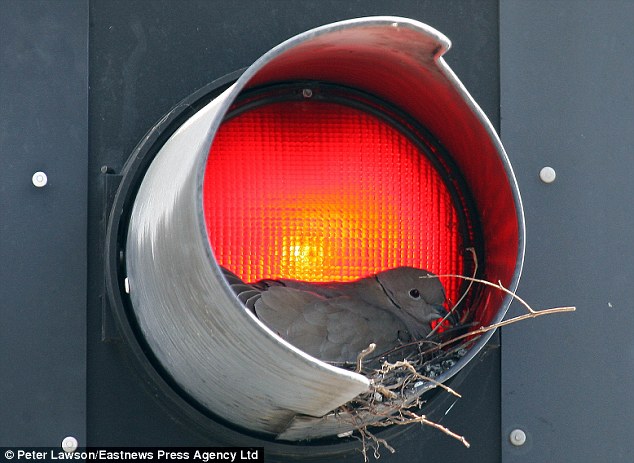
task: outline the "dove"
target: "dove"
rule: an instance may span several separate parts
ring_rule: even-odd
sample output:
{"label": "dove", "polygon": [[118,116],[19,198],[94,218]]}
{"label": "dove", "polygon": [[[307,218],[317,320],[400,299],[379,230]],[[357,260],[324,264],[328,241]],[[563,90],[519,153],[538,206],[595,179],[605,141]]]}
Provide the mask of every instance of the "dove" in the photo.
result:
{"label": "dove", "polygon": [[375,353],[382,353],[409,341],[424,338],[431,330],[430,323],[448,314],[443,305],[446,299],[444,289],[438,278],[429,278],[432,274],[426,270],[410,267],[398,267],[350,282],[338,282],[316,283],[287,279],[261,280],[254,283],[245,283],[238,276],[223,268],[225,278],[241,302],[267,326],[279,336],[311,356],[327,362],[354,362],[360,353],[372,343],[376,344]]}

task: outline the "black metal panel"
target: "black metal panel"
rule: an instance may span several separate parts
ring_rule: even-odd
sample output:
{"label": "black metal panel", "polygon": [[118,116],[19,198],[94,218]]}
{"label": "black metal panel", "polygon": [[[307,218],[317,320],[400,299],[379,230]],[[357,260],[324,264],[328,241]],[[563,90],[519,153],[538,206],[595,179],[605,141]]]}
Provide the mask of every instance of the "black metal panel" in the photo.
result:
{"label": "black metal panel", "polygon": [[[526,262],[519,293],[536,306],[578,305],[574,314],[545,318],[507,328],[503,330],[502,385],[503,462],[569,461],[582,462],[631,462],[634,451],[634,374],[634,317],[633,302],[634,249],[631,244],[634,227],[633,205],[634,139],[634,3],[629,1],[533,2],[516,0],[501,2],[501,76],[502,138],[514,164],[525,203],[527,234]],[[510,430],[521,427],[529,438],[524,446],[514,447],[507,441]],[[541,183],[537,174],[543,166],[553,166],[558,174],[554,184]]]}
{"label": "black metal panel", "polygon": [[[178,102],[207,83],[250,64],[264,52],[290,36],[316,26],[343,19],[380,14],[408,16],[430,24],[452,38],[453,46],[446,59],[494,122],[498,122],[499,93],[498,66],[498,10],[496,1],[368,1],[256,0],[239,2],[223,1],[90,2],[90,133],[91,153],[89,161],[89,257],[88,444],[93,445],[216,445],[223,443],[221,432],[212,434],[192,425],[184,416],[171,413],[159,388],[137,373],[138,368],[125,343],[118,341],[105,309],[107,342],[102,341],[102,328],[104,197],[117,179],[101,172],[101,167],[108,166],[117,173],[135,146],[150,128]],[[447,401],[434,417],[467,437],[473,444],[470,449],[430,428],[416,427],[389,442],[398,450],[393,456],[383,449],[381,461],[498,461],[500,452],[499,351],[493,349],[458,388],[465,396],[444,416],[452,401]],[[352,454],[355,462],[362,457]],[[321,461],[333,461],[325,456]]]}
{"label": "black metal panel", "polygon": [[[205,434],[161,405],[161,392],[134,372],[138,369],[103,307],[103,233],[107,196],[116,185],[116,176],[100,172],[104,164],[118,170],[143,134],[178,101],[206,83],[242,67],[285,38],[316,25],[361,15],[394,14],[416,18],[441,30],[455,42],[446,59],[496,124],[498,108],[498,12],[496,2],[380,1],[328,1],[177,2],[91,2],[90,7],[91,82],[90,123],[91,154],[87,156],[87,4],[79,1],[32,2],[5,0],[0,3],[0,285],[0,445],[57,445],[67,434],[91,445],[197,445],[222,443],[218,437]],[[577,304],[578,313],[533,321],[505,329],[503,334],[502,395],[503,422],[500,426],[499,354],[493,350],[458,387],[465,396],[443,417],[451,401],[434,417],[472,440],[470,451],[430,428],[413,429],[394,439],[397,454],[382,453],[386,461],[500,461],[519,462],[548,461],[631,461],[634,378],[631,373],[634,362],[632,295],[633,253],[628,241],[634,222],[630,211],[634,107],[633,101],[634,8],[630,1],[528,2],[508,0],[500,7],[503,137],[522,190],[527,216],[528,244],[521,294],[536,305]],[[528,433],[527,445],[512,448],[506,437],[516,427]],[[551,186],[538,181],[539,168],[551,164],[559,175]],[[49,184],[38,190],[31,182],[31,175],[40,169],[48,174]],[[86,244],[86,170],[88,164],[88,240]],[[86,298],[88,303],[88,363],[86,359]]]}
{"label": "black metal panel", "polygon": [[[86,360],[86,249],[88,137],[88,10],[86,1],[37,2],[5,0],[0,3],[0,367],[0,446],[21,445],[58,447],[65,436],[72,436],[85,444]],[[30,179],[36,171],[46,172],[49,181],[44,187],[36,188]]]}

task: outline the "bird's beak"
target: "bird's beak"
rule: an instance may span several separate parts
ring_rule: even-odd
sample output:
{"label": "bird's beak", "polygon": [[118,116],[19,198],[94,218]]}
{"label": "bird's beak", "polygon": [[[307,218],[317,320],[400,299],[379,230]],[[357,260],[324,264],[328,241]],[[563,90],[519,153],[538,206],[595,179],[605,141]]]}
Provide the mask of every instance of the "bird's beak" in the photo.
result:
{"label": "bird's beak", "polygon": [[[438,318],[443,319],[447,316],[448,313],[446,309],[443,305],[434,305],[433,307],[435,312],[438,316]],[[457,320],[455,314],[456,313],[452,313],[447,319],[447,320],[452,326],[456,324]]]}

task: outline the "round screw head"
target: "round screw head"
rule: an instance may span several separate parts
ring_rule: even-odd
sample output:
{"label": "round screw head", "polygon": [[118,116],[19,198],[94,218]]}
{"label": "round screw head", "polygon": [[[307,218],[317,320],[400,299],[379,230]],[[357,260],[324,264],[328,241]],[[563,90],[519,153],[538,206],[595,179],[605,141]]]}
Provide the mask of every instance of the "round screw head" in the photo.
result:
{"label": "round screw head", "polygon": [[541,180],[545,183],[549,184],[554,182],[556,178],[556,172],[552,167],[546,166],[541,169],[539,175]]}
{"label": "round screw head", "polygon": [[509,439],[512,445],[517,446],[521,446],[525,444],[527,439],[526,433],[522,430],[520,429],[516,429],[510,432]]}
{"label": "round screw head", "polygon": [[32,178],[32,182],[34,186],[39,188],[44,187],[47,183],[47,176],[44,172],[38,171],[33,174]]}
{"label": "round screw head", "polygon": [[77,450],[78,446],[78,442],[76,438],[71,436],[69,436],[64,438],[61,444],[62,449],[67,453],[71,453]]}

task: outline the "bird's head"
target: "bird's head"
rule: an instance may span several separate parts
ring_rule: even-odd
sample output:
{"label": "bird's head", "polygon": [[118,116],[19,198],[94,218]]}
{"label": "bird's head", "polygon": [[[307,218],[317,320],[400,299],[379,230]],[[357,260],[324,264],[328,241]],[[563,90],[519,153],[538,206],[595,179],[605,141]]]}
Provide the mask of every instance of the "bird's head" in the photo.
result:
{"label": "bird's head", "polygon": [[405,323],[412,335],[417,336],[424,335],[431,330],[430,323],[445,316],[447,312],[443,305],[446,298],[444,289],[438,278],[433,277],[433,274],[425,270],[411,267],[399,267],[378,273],[375,277],[392,304],[394,313]]}

